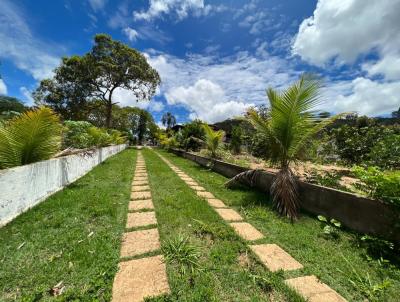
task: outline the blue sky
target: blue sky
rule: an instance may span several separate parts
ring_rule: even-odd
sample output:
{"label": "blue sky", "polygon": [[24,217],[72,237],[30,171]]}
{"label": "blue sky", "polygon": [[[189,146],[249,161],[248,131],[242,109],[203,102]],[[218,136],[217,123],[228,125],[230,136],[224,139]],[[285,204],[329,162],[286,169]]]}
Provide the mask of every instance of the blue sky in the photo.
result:
{"label": "blue sky", "polygon": [[283,88],[295,80],[304,72],[316,72],[325,79],[324,98],[326,103],[320,108],[332,112],[354,111],[372,116],[388,114],[400,106],[400,0],[328,0],[256,1],[224,0],[218,1],[196,0],[60,0],[56,1],[0,0],[0,75],[0,93],[15,96],[31,105],[30,94],[37,86],[41,79],[51,76],[53,68],[57,66],[61,57],[76,54],[83,54],[91,49],[94,33],[106,33],[145,53],[149,62],[160,72],[162,84],[157,94],[150,103],[136,103],[134,96],[128,91],[119,90],[114,97],[121,105],[138,106],[150,110],[158,122],[163,112],[172,111],[181,123],[197,117],[212,123],[243,113],[247,107],[266,103],[265,92],[266,87]]}

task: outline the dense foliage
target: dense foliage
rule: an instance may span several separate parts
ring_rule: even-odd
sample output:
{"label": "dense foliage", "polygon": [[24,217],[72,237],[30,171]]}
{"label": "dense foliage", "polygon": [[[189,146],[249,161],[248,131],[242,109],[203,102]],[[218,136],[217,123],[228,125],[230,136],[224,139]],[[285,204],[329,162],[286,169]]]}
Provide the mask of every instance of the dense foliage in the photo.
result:
{"label": "dense foliage", "polygon": [[16,98],[7,96],[0,95],[0,121],[2,120],[6,120],[14,117],[27,110],[27,108],[21,101]]}
{"label": "dense foliage", "polygon": [[183,148],[187,151],[198,151],[204,144],[205,135],[205,131],[203,127],[203,122],[200,120],[194,120],[194,121],[187,123],[177,138],[179,144],[181,148]]}
{"label": "dense foliage", "polygon": [[8,168],[48,159],[60,150],[61,143],[61,137],[62,127],[60,123],[59,118],[51,109],[43,107],[38,109],[25,112],[0,126],[0,168]]}
{"label": "dense foliage", "polygon": [[375,167],[370,167],[366,168],[360,167],[354,167],[353,171],[358,178],[363,182],[357,186],[372,198],[395,204],[395,205],[400,206],[400,171],[383,173],[379,168]]}
{"label": "dense foliage", "polygon": [[239,127],[241,126],[234,126],[231,133],[231,139],[229,145],[229,149],[235,154],[239,154],[241,151],[241,147],[243,142],[243,138],[242,129]]}
{"label": "dense foliage", "polygon": [[94,127],[91,123],[84,121],[65,121],[64,142],[64,146],[65,148],[69,147],[82,149],[83,148],[100,147],[107,146],[113,144],[120,144],[124,143],[126,139],[119,130],[107,130],[102,128]]}
{"label": "dense foliage", "polygon": [[222,130],[214,131],[209,125],[205,124],[203,126],[205,133],[205,141],[206,147],[209,153],[212,158],[216,158],[218,149],[221,147],[222,141],[225,133]]}

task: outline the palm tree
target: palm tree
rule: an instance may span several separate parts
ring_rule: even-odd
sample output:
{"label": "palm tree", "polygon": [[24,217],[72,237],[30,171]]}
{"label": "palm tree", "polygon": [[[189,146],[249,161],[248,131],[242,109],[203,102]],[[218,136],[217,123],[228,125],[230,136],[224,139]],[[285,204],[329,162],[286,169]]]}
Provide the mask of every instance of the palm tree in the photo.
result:
{"label": "palm tree", "polygon": [[[255,109],[250,109],[248,113],[251,122],[258,132],[262,134],[266,137],[270,149],[268,153],[270,161],[280,168],[271,186],[270,190],[272,197],[273,203],[279,213],[293,219],[297,218],[298,214],[299,202],[296,177],[290,167],[291,163],[297,161],[305,153],[310,142],[320,130],[340,116],[325,118],[318,117],[317,112],[312,110],[317,106],[321,104],[320,92],[321,84],[318,80],[310,76],[303,75],[299,80],[283,91],[279,92],[271,88],[267,89],[267,94],[270,104],[270,113],[268,117],[264,119]],[[249,184],[253,184],[258,170],[252,170],[240,174],[227,183],[228,187],[236,182],[243,182]]]}
{"label": "palm tree", "polygon": [[174,126],[176,125],[176,119],[174,115],[169,112],[168,112],[163,115],[161,120],[163,125],[166,126],[167,130],[168,130]]}
{"label": "palm tree", "polygon": [[222,141],[224,134],[223,130],[215,131],[212,128],[206,124],[204,124],[203,127],[205,131],[205,138],[206,146],[211,155],[212,158],[216,158],[217,156],[216,152]]}
{"label": "palm tree", "polygon": [[61,142],[61,135],[62,127],[60,123],[59,118],[50,108],[42,107],[38,109],[25,112],[0,126],[0,168],[8,168],[31,163],[42,160],[48,159],[60,150]]}

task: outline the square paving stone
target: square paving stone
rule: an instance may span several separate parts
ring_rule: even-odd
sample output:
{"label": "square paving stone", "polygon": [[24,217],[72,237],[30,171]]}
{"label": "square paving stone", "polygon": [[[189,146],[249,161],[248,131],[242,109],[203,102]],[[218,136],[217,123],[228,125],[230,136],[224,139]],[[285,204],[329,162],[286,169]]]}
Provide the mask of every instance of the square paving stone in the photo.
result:
{"label": "square paving stone", "polygon": [[135,173],[135,177],[146,177],[149,175],[146,173]]}
{"label": "square paving stone", "polygon": [[335,291],[325,284],[319,281],[316,277],[312,275],[313,276],[307,276],[301,277],[285,280],[285,283],[294,289],[302,296],[308,301],[313,302],[347,302],[344,298]]}
{"label": "square paving stone", "polygon": [[212,193],[204,191],[197,191],[196,193],[199,197],[208,198],[215,198]]}
{"label": "square paving stone", "polygon": [[145,209],[154,209],[154,206],[151,199],[144,199],[142,200],[134,200],[130,201],[129,206],[129,210],[132,211],[137,211]]}
{"label": "square paving stone", "polygon": [[142,185],[140,186],[132,186],[132,192],[146,191],[150,191],[150,187],[147,185]]}
{"label": "square paving stone", "polygon": [[230,223],[230,226],[233,227],[237,234],[245,240],[249,240],[249,241],[253,240],[257,240],[263,238],[265,236],[250,224],[246,222],[240,222],[238,223]]}
{"label": "square paving stone", "polygon": [[262,244],[260,245],[250,245],[250,247],[253,251],[259,258],[264,265],[271,271],[273,272],[277,271],[281,269],[285,271],[290,270],[294,270],[303,268],[303,265],[298,262],[293,258],[285,251],[276,244]]}
{"label": "square paving stone", "polygon": [[197,191],[204,191],[206,190],[202,187],[197,185],[198,186],[194,185],[189,186],[194,190]]}
{"label": "square paving stone", "polygon": [[137,302],[144,301],[145,298],[157,296],[164,294],[168,294],[170,291],[166,271],[166,267],[162,256],[155,256],[144,258],[121,262],[119,264],[119,268],[114,280],[112,295],[112,302]]}
{"label": "square paving stone", "polygon": [[213,207],[216,208],[224,208],[228,207],[220,200],[215,198],[210,198],[208,199],[207,200],[208,204]]}
{"label": "square paving stone", "polygon": [[148,176],[134,176],[133,180],[136,181],[137,180],[141,180],[141,181],[149,179],[146,177]]}
{"label": "square paving stone", "polygon": [[229,209],[215,209],[215,210],[220,216],[223,220],[228,221],[242,221],[243,219],[235,210],[231,209],[227,208]]}
{"label": "square paving stone", "polygon": [[157,224],[156,215],[155,217],[155,212],[136,212],[134,213],[128,213],[127,223],[126,228],[130,228],[139,227],[150,225]]}
{"label": "square paving stone", "polygon": [[135,180],[132,182],[132,186],[138,186],[147,185],[148,183],[148,181],[146,180]]}
{"label": "square paving stone", "polygon": [[121,249],[121,257],[130,257],[150,252],[160,249],[159,234],[157,228],[153,228],[155,229],[143,230],[128,232],[123,234]]}
{"label": "square paving stone", "polygon": [[198,186],[199,184],[197,182],[193,181],[185,181],[186,184],[190,186]]}
{"label": "square paving stone", "polygon": [[151,197],[151,192],[149,191],[142,191],[140,192],[132,192],[131,195],[131,200],[148,199],[152,198]]}

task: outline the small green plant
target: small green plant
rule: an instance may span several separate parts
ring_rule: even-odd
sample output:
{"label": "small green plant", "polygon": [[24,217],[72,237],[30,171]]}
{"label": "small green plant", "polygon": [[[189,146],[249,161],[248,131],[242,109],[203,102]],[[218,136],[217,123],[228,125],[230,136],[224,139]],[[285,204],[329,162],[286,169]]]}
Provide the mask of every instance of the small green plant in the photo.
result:
{"label": "small green plant", "polygon": [[[368,299],[368,301],[374,302],[383,301],[379,298],[381,298],[386,289],[390,287],[391,285],[390,281],[386,279],[381,282],[377,283],[373,281],[368,273],[364,274],[357,271],[353,265],[351,264],[349,260],[342,256],[343,258],[348,264],[351,269],[351,274],[348,279],[355,289],[364,296]],[[339,271],[342,272],[344,271]]]}
{"label": "small green plant", "polygon": [[335,237],[335,238],[339,237],[338,229],[340,229],[341,225],[342,224],[338,221],[332,218],[333,219],[329,219],[324,216],[320,215],[316,216],[321,223],[321,225],[323,230],[323,234],[327,236]]}
{"label": "small green plant", "polygon": [[344,191],[349,191],[346,187],[340,184],[341,176],[339,173],[326,171],[322,173],[319,173],[316,169],[312,169],[310,173],[306,177],[306,181],[310,183],[316,184],[327,187],[333,188]]}
{"label": "small green plant", "polygon": [[180,267],[180,271],[182,275],[186,274],[188,272],[191,274],[193,274],[200,269],[199,259],[200,257],[200,249],[194,245],[189,242],[189,238],[184,236],[180,234],[176,237],[167,241],[167,243],[162,247],[162,251],[165,256],[166,261],[171,264],[177,265]]}
{"label": "small green plant", "polygon": [[243,140],[242,129],[238,126],[235,127],[233,127],[231,135],[231,140],[229,146],[229,148],[233,154],[238,154],[241,152],[242,138]]}
{"label": "small green plant", "polygon": [[211,127],[204,123],[203,127],[205,131],[205,140],[207,149],[209,152],[211,157],[213,158],[217,158],[217,151],[221,145],[224,134],[223,130],[214,131]]}

